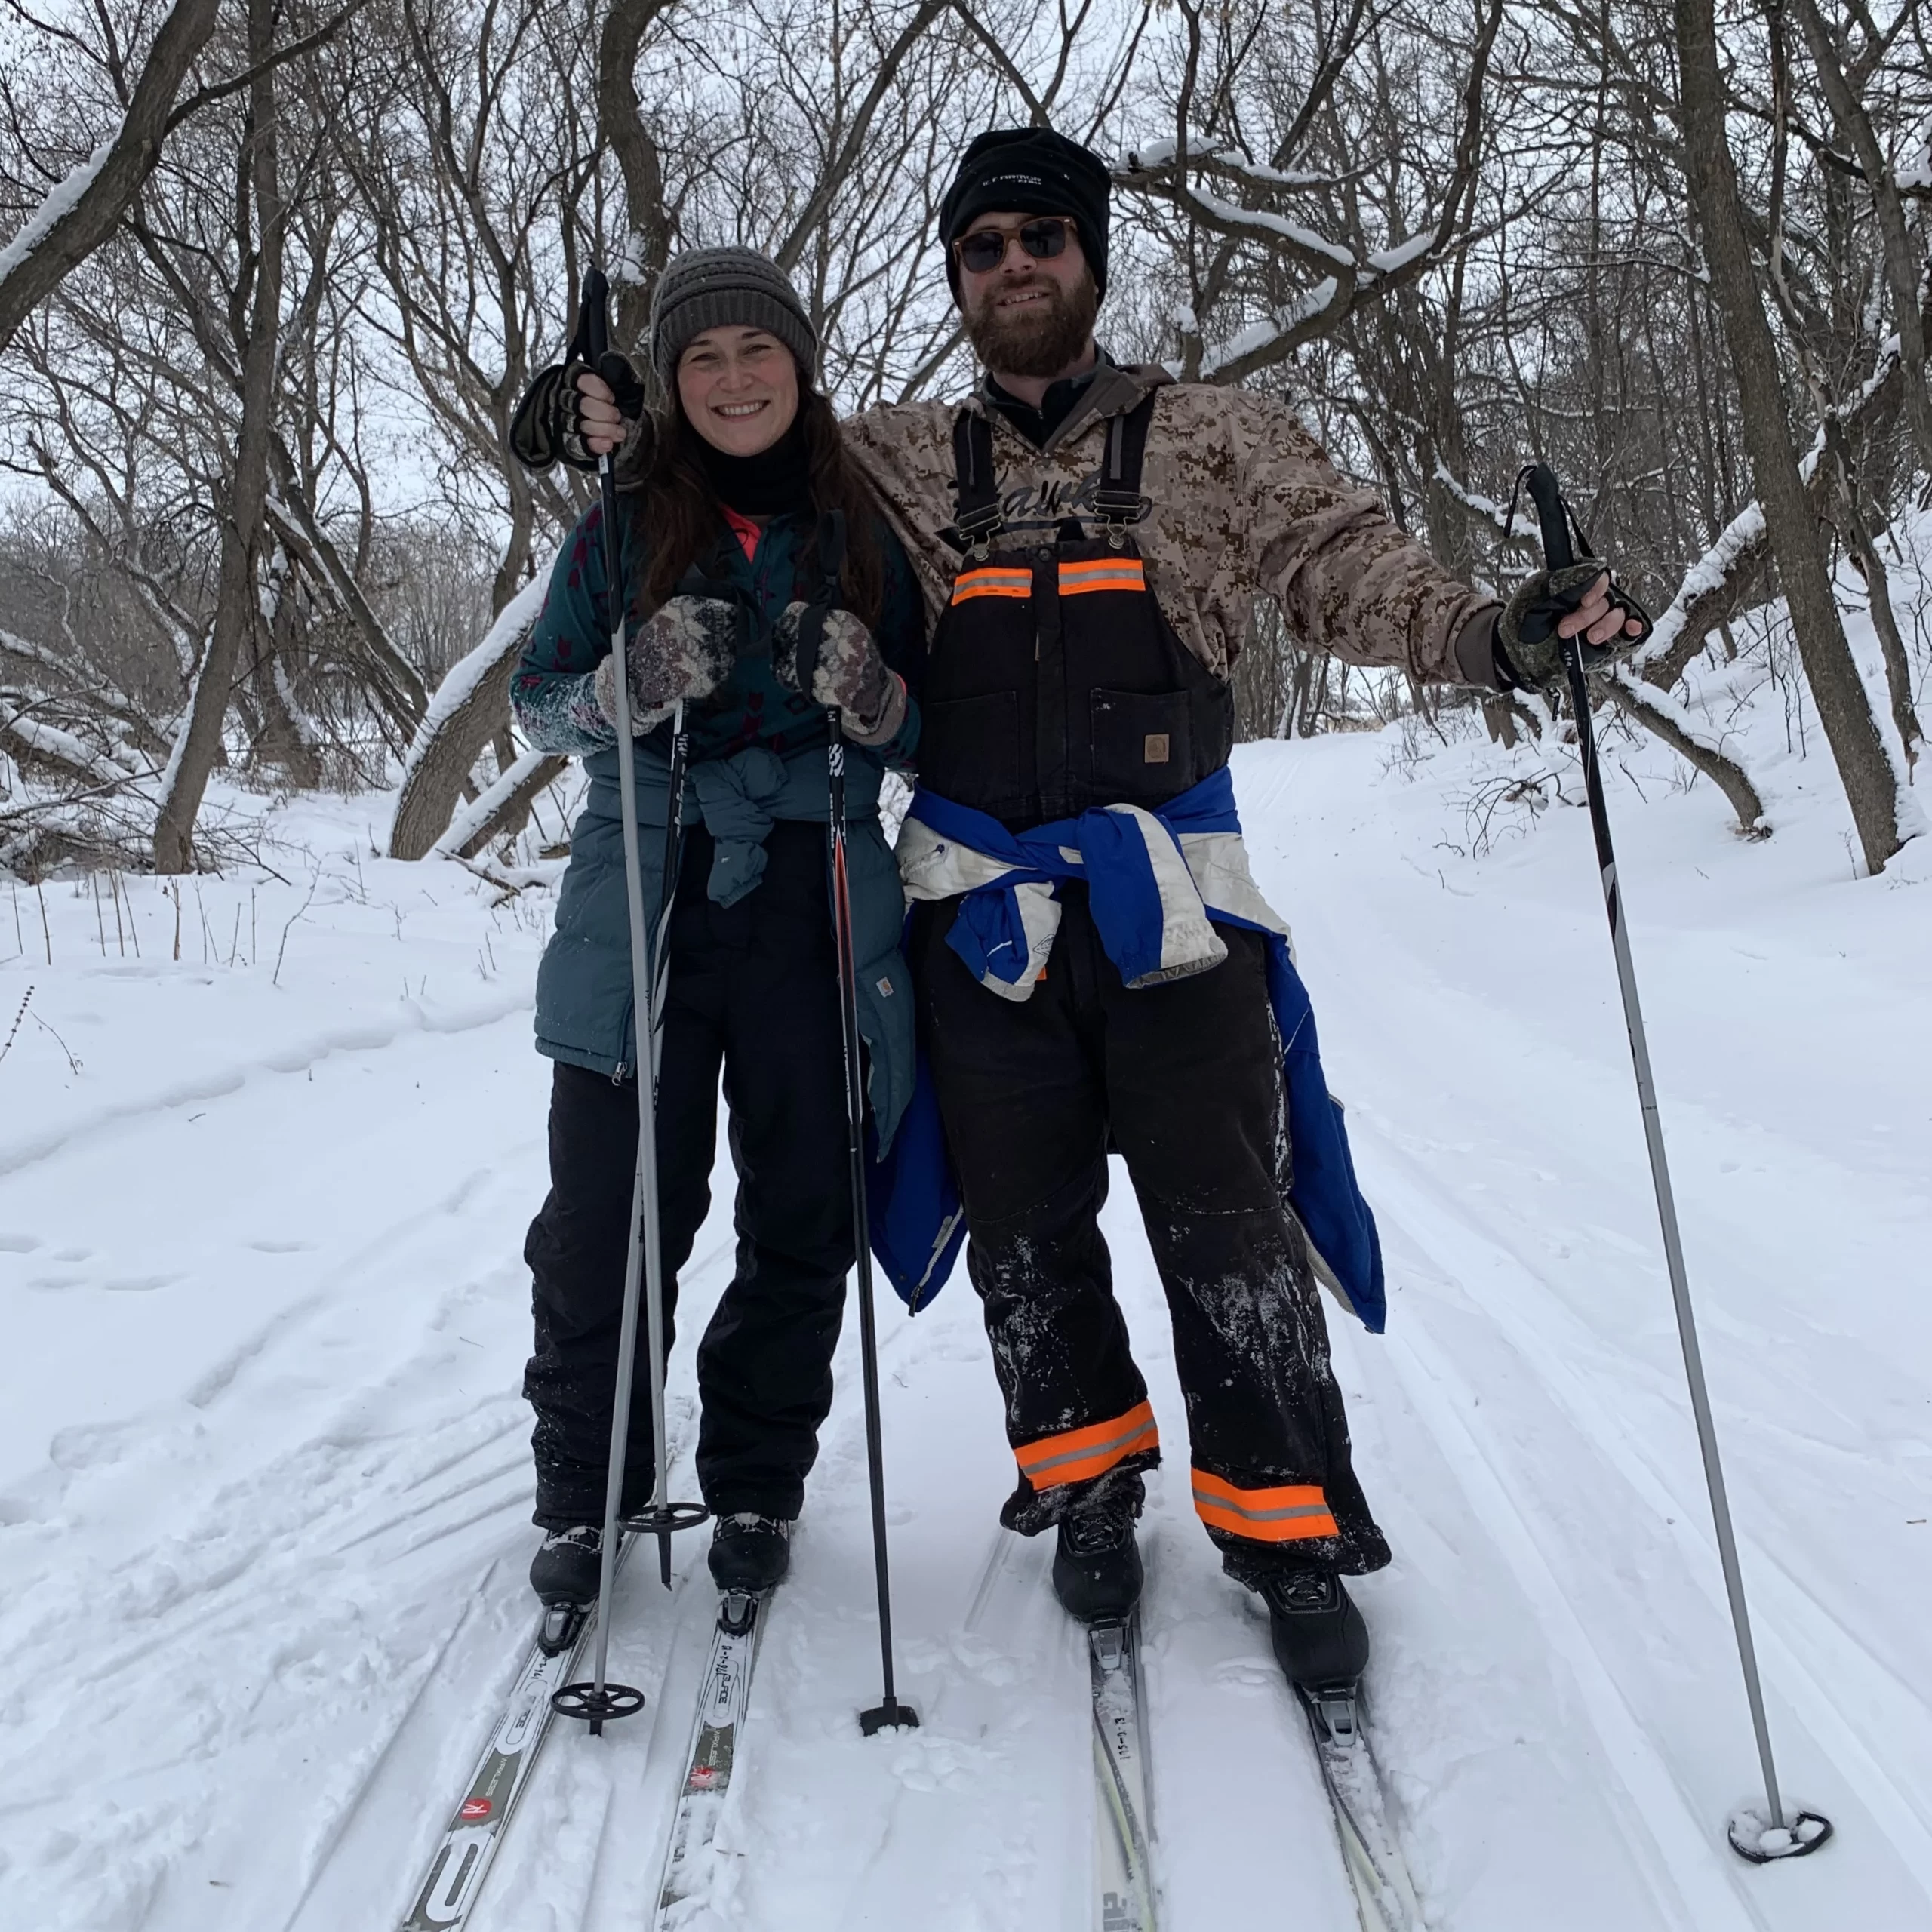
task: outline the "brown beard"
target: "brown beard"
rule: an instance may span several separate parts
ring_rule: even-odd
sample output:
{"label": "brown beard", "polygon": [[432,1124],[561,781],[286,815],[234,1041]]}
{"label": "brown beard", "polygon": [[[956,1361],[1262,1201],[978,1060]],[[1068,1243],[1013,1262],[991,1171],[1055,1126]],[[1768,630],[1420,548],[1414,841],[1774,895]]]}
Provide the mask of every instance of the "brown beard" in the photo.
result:
{"label": "brown beard", "polygon": [[1090,269],[1072,292],[1042,277],[1029,285],[1046,291],[1048,301],[1018,314],[1000,313],[992,305],[998,290],[989,292],[976,312],[966,318],[968,336],[984,365],[992,372],[1041,380],[1057,377],[1081,356],[1091,340],[1097,312],[1098,296]]}

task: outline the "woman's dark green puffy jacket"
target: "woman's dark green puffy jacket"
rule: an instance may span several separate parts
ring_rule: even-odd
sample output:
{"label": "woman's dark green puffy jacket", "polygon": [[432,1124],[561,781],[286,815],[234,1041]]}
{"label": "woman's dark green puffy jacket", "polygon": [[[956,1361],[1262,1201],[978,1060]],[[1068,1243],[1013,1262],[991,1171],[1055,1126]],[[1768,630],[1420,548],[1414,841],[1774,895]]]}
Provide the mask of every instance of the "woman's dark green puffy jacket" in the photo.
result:
{"label": "woman's dark green puffy jacket", "polygon": [[[538,971],[536,1044],[547,1057],[619,1077],[637,1063],[615,734],[594,702],[595,671],[610,648],[601,509],[583,517],[558,553],[546,602],[512,679],[512,703],[524,734],[536,748],[583,755],[591,787],[575,827],[552,937]],[[807,519],[781,515],[763,527],[752,556],[730,535],[703,561],[703,593],[737,601],[746,611],[749,647],[730,685],[688,712],[691,757],[682,805],[685,823],[703,823],[716,841],[709,892],[728,905],[756,889],[764,866],[763,839],[774,819],[826,822],[829,805],[824,712],[778,683],[760,644],[786,604],[816,594],[800,577],[798,558],[810,532]],[[870,1054],[869,1096],[881,1149],[890,1140],[911,1090],[915,1054],[910,979],[897,947],[905,910],[896,866],[877,814],[887,764],[908,761],[918,740],[917,688],[925,643],[923,609],[903,554],[881,525],[888,587],[877,638],[888,664],[907,681],[912,700],[900,733],[884,747],[847,749],[848,860],[861,1029]],[[663,726],[634,745],[645,906],[660,904],[669,787],[669,729]],[[628,524],[622,555],[626,581],[635,581],[641,565],[635,523]]]}

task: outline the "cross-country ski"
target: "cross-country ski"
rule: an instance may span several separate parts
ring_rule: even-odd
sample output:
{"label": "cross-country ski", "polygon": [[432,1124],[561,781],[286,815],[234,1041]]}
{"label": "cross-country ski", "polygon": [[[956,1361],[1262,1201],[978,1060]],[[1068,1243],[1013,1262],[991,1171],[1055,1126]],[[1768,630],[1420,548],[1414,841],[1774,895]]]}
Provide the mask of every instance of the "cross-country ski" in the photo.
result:
{"label": "cross-country ski", "polygon": [[[593,1604],[567,1619],[546,1613],[483,1752],[431,1860],[400,1932],[454,1932],[469,1923],[494,1860],[553,1724],[552,1697],[571,1677],[585,1650],[596,1609]],[[628,1549],[617,1552],[620,1565]]]}
{"label": "cross-country ski", "polygon": [[1425,1923],[1401,1844],[1390,1821],[1382,1770],[1377,1764],[1363,1724],[1361,1695],[1355,1687],[1341,1686],[1327,1690],[1318,1687],[1299,1691],[1334,1816],[1345,1865],[1356,1895],[1364,1932],[1423,1932]]}
{"label": "cross-country ski", "polygon": [[1932,677],[1932,197],[1921,6],[1620,0],[1613,11],[1265,0],[1046,8],[1014,0],[317,2],[48,0],[0,36],[0,1926],[46,1932],[1905,1932],[1932,1924],[1932,1700],[1921,1664],[1932,1546],[1932,835],[1922,778]]}
{"label": "cross-country ski", "polygon": [[721,1600],[709,1655],[697,1700],[683,1775],[666,1845],[651,1924],[667,1930],[680,1922],[679,1908],[703,1893],[712,1875],[716,1829],[731,1786],[741,1727],[746,1717],[768,1599],[764,1593],[729,1592]]}
{"label": "cross-country ski", "polygon": [[1152,1850],[1147,1736],[1141,1690],[1137,1615],[1127,1621],[1090,1626],[1087,1635],[1094,1732],[1095,1932],[1154,1932],[1157,1922]]}

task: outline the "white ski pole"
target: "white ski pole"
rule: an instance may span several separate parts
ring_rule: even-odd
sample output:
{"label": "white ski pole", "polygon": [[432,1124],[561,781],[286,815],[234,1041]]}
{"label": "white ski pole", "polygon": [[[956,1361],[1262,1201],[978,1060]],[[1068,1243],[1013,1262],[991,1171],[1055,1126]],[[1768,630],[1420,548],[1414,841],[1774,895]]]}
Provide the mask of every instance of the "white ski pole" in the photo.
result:
{"label": "white ski pole", "polygon": [[[592,1735],[600,1734],[605,1719],[635,1714],[644,1704],[641,1690],[608,1681],[608,1654],[641,1302],[647,1304],[654,1474],[651,1503],[636,1526],[659,1536],[661,1574],[669,1586],[669,1534],[705,1519],[698,1505],[666,1505],[663,1301],[655,1133],[658,1002],[645,914],[622,584],[620,535],[613,460],[606,452],[598,465],[608,598],[611,616],[620,812],[627,901],[639,1122],[631,1223],[620,1321],[604,1520],[593,1678],[560,1688],[552,1700],[559,1713],[587,1720]],[[595,368],[608,348],[608,285],[600,268],[592,266],[585,277],[583,291],[589,363]],[[675,715],[667,833],[667,867],[678,850],[685,722],[681,704]],[[666,908],[675,894],[675,875],[667,869],[663,889]],[[660,942],[668,937],[668,910],[659,921]]]}
{"label": "white ski pole", "polygon": [[[1752,1863],[1761,1863],[1814,1852],[1832,1835],[1832,1823],[1818,1814],[1803,1810],[1787,1822],[1777,1779],[1741,1568],[1700,1350],[1644,1023],[1625,922],[1579,638],[1559,641],[1567,677],[1681,1348],[1729,1604],[1766,1791],[1769,1831],[1747,1836],[1740,1820],[1733,1819],[1727,1835],[1734,1850]],[[1538,513],[1546,569],[1559,571],[1574,562],[1569,514],[1554,472],[1539,463],[1524,471],[1523,481]]]}

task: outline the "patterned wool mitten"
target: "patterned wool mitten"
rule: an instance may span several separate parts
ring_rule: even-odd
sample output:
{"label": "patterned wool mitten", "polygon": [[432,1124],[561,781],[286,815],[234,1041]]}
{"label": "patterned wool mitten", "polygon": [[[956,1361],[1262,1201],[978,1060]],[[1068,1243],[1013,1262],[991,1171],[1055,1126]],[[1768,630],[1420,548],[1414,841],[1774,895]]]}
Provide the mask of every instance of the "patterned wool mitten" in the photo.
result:
{"label": "patterned wool mitten", "polygon": [[[1609,568],[1601,560],[1586,559],[1554,571],[1539,572],[1518,587],[1497,620],[1496,646],[1500,665],[1519,686],[1546,690],[1560,684],[1566,674],[1558,623],[1580,608],[1589,588]],[[1586,672],[1637,650],[1651,633],[1651,621],[1639,603],[1612,579],[1610,595],[1611,607],[1644,626],[1638,636],[1621,635],[1607,645],[1580,641],[1581,663]]]}
{"label": "patterned wool mitten", "polygon": [[[680,700],[706,698],[730,680],[735,664],[739,625],[739,607],[728,601],[686,595],[674,597],[660,607],[630,639],[627,651],[633,734],[641,735],[668,717]],[[614,660],[607,654],[595,673],[598,707],[613,724],[616,724]]]}
{"label": "patterned wool mitten", "polygon": [[[885,665],[875,641],[862,620],[849,611],[795,602],[786,607],[773,627],[772,658],[774,672],[780,684],[842,712],[847,733],[857,743],[876,745],[891,737],[903,722],[906,703],[904,685]],[[823,620],[815,657],[811,663],[809,691],[801,674],[801,655],[810,657],[810,620],[821,614]]]}

